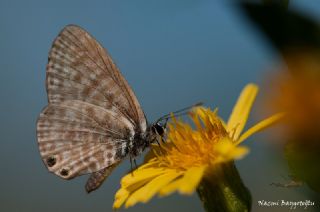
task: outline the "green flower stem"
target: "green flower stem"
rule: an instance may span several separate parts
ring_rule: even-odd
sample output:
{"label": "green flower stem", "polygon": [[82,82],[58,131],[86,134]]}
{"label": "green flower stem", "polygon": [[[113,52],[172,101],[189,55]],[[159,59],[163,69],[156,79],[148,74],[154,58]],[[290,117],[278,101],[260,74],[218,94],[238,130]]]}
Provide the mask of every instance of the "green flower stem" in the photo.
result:
{"label": "green flower stem", "polygon": [[251,207],[251,195],[248,189],[244,185],[236,168],[233,161],[228,163],[217,166],[204,177],[201,182],[197,189],[198,194],[203,204],[205,211],[210,212],[241,212],[250,211]]}

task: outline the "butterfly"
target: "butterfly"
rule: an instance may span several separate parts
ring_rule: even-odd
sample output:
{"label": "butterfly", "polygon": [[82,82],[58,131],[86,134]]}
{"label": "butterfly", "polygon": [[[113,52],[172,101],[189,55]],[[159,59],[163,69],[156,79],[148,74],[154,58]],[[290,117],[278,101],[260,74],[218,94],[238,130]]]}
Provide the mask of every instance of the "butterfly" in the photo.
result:
{"label": "butterfly", "polygon": [[134,93],[105,49],[87,32],[78,26],[68,24],[59,34],[54,41],[51,48],[46,69],[46,87],[48,98],[48,104],[40,114],[37,123],[37,139],[41,157],[48,170],[64,179],[70,179],[85,174],[91,174],[85,186],[88,193],[99,187],[117,165],[127,157],[134,158],[141,154],[144,150],[157,140],[157,136],[162,136],[166,129],[160,118],[153,124],[148,124],[144,113]]}

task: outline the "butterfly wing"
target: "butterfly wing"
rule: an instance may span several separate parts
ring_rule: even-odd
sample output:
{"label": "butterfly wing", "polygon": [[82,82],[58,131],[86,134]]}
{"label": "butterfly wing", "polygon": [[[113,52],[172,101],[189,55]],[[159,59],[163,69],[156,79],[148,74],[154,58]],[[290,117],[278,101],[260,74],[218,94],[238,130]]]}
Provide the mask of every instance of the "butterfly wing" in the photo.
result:
{"label": "butterfly wing", "polygon": [[125,117],[115,113],[111,110],[96,106],[92,104],[77,100],[67,100],[58,104],[50,104],[41,112],[37,125],[37,131],[40,153],[44,162],[49,170],[59,176],[66,179],[70,179],[79,175],[95,172],[121,161],[122,153],[127,146],[127,141],[133,139],[134,133],[134,126]]}
{"label": "butterfly wing", "polygon": [[87,192],[89,193],[99,188],[101,185],[111,173],[113,170],[113,169],[117,167],[118,163],[116,163],[110,166],[93,173],[92,173],[87,181],[87,182],[85,187]]}
{"label": "butterfly wing", "polygon": [[41,113],[37,123],[37,134],[40,153],[45,164],[50,171],[65,179],[70,179],[82,174],[96,172],[119,162],[125,150],[129,141],[133,140],[135,132],[143,133],[146,129],[146,120],[143,112],[132,90],[117,68],[108,54],[94,38],[78,26],[70,25],[62,30],[55,40],[49,53],[46,84],[49,104]]}
{"label": "butterfly wing", "polygon": [[46,83],[49,103],[57,103],[66,100],[79,100],[91,103],[98,106],[115,111],[125,116],[141,131],[145,131],[146,127],[146,120],[144,114],[138,101],[132,90],[104,48],[88,33],[80,27],[73,25],[68,25],[62,30],[53,43],[52,47],[49,54],[49,59],[47,67],[47,76]]}

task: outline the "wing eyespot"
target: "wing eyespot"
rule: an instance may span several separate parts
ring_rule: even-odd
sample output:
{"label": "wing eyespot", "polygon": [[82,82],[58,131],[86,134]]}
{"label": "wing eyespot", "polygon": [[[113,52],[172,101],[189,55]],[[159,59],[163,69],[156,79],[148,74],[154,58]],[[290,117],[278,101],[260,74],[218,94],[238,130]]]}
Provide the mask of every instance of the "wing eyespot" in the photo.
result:
{"label": "wing eyespot", "polygon": [[69,175],[69,169],[68,168],[64,168],[60,170],[60,175],[65,177]]}
{"label": "wing eyespot", "polygon": [[51,156],[46,159],[46,164],[47,162],[48,167],[53,167],[56,163],[56,157],[55,156]]}

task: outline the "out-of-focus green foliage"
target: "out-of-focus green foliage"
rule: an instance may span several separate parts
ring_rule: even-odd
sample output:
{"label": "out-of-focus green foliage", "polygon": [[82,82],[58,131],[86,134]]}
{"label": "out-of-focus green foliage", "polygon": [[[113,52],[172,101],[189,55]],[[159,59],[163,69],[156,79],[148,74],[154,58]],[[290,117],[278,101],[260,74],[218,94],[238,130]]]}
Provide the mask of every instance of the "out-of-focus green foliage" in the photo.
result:
{"label": "out-of-focus green foliage", "polygon": [[280,52],[284,54],[288,51],[299,51],[303,48],[304,49],[309,48],[316,49],[320,50],[320,25],[315,21],[308,17],[302,15],[297,12],[292,11],[282,4],[277,1],[279,3],[272,3],[276,1],[265,1],[266,3],[262,3],[260,4],[256,3],[242,2],[241,7],[250,21],[256,25],[267,37],[271,42]]}
{"label": "out-of-focus green foliage", "polygon": [[290,140],[287,144],[285,150],[285,154],[286,158],[294,179],[298,179],[306,183],[309,187],[315,191],[320,192],[320,171],[319,167],[320,157],[320,144],[319,140],[311,140],[313,139],[318,139],[314,137],[310,138],[296,138],[296,140]]}
{"label": "out-of-focus green foliage", "polygon": [[282,7],[287,8],[289,4],[289,0],[262,0],[263,4],[266,5],[276,4],[278,6]]}

